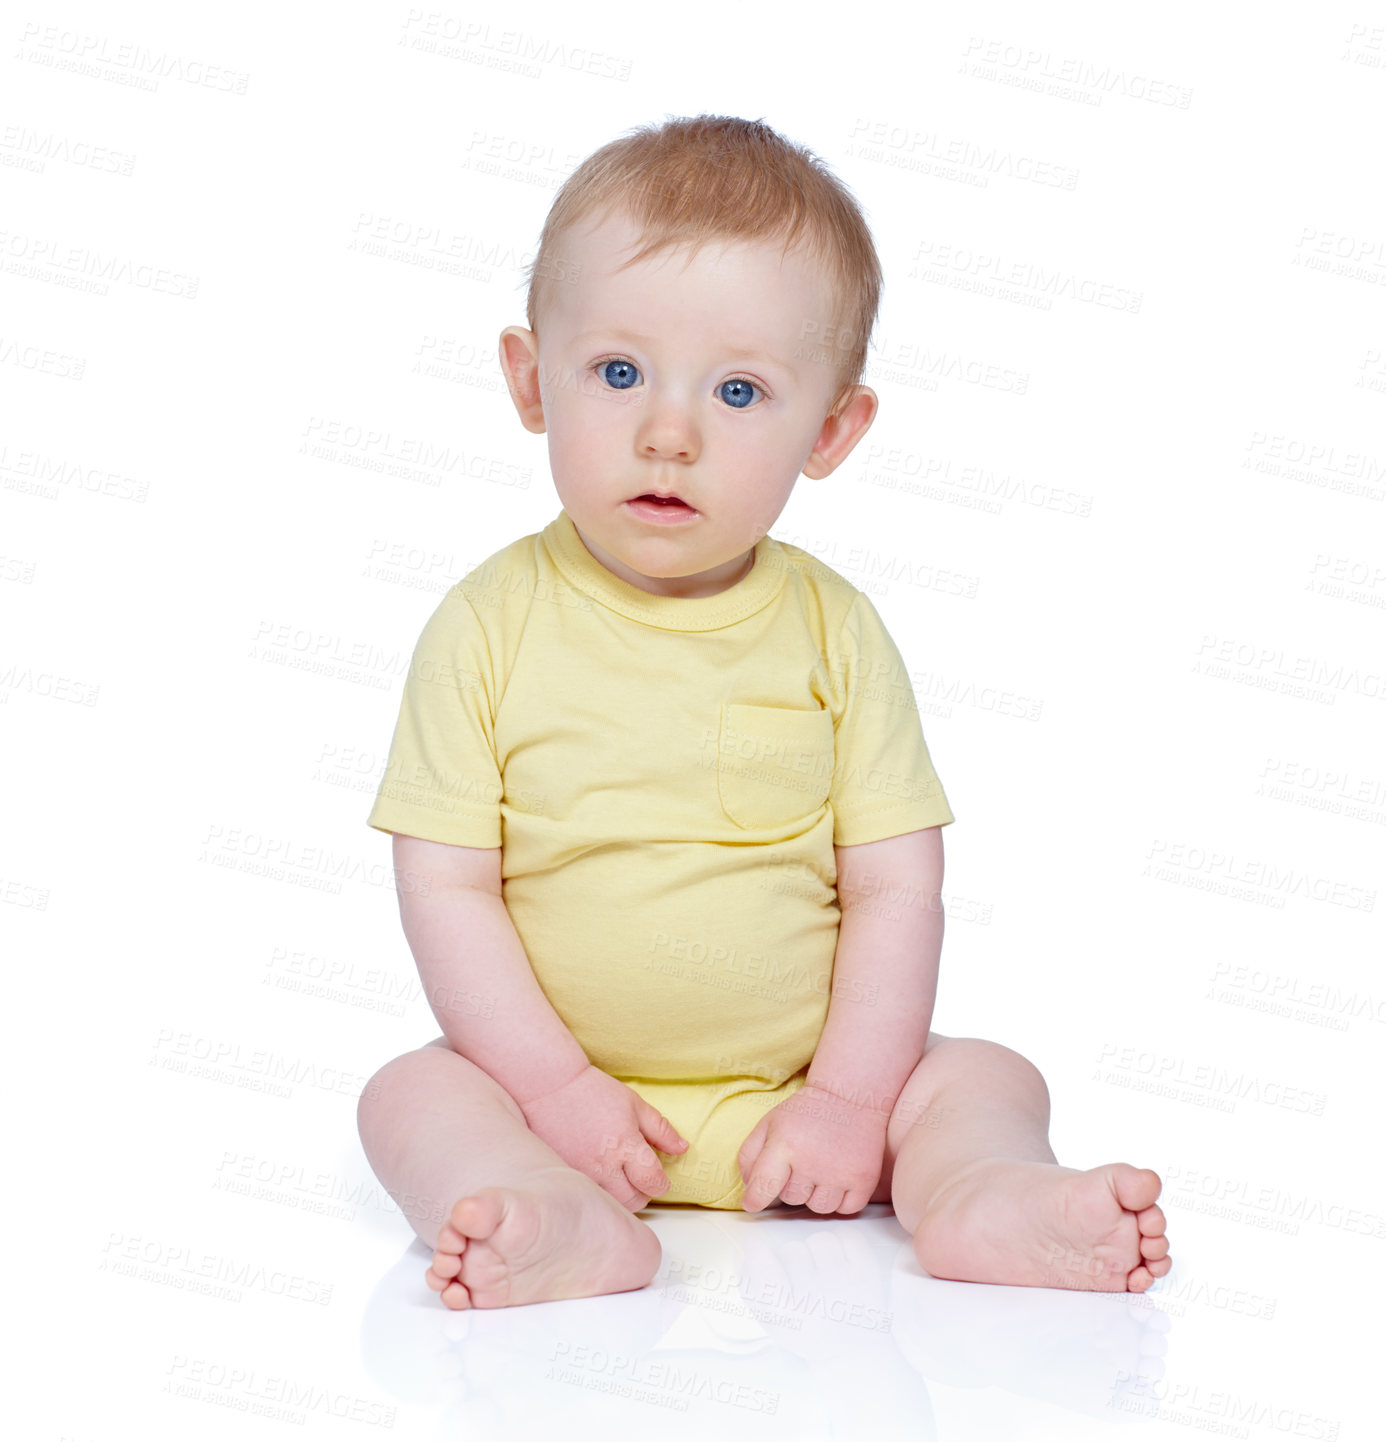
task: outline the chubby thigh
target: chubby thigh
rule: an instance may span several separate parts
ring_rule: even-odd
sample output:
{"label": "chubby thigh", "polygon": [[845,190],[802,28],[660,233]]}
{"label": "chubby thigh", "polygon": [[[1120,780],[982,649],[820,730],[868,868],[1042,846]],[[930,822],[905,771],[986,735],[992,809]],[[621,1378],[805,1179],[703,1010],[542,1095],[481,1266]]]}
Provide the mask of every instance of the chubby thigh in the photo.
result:
{"label": "chubby thigh", "polygon": [[656,1152],[670,1183],[667,1193],[652,1199],[650,1205],[682,1204],[740,1211],[745,1188],[736,1157],[747,1136],[767,1113],[805,1085],[806,1067],[777,1086],[747,1078],[699,1081],[673,1081],[626,1077],[618,1078],[670,1121],[689,1146],[680,1156]]}

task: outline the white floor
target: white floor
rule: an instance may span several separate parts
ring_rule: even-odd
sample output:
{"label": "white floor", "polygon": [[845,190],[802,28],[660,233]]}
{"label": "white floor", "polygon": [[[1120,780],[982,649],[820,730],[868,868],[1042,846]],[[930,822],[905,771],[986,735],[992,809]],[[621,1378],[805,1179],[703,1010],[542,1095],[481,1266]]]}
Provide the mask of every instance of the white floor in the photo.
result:
{"label": "white floor", "polygon": [[[877,1205],[858,1218],[820,1218],[800,1208],[752,1215],[670,1207],[646,1210],[666,1252],[657,1282],[635,1293],[485,1312],[450,1313],[421,1282],[428,1255],[378,1188],[348,1134],[350,1099],[299,1088],[286,1106],[233,1080],[246,1054],[199,1075],[163,1066],[155,1054],[136,1086],[140,1131],[119,1124],[124,1102],[93,1098],[91,1146],[56,1159],[60,1249],[42,1258],[56,1324],[35,1359],[49,1438],[236,1438],[299,1435],[490,1439],[645,1434],[694,1438],[1061,1439],[1211,1435],[1258,1439],[1379,1437],[1375,1364],[1380,1348],[1380,1239],[1351,1234],[1345,1213],[1305,1210],[1291,1222],[1244,1189],[1232,1215],[1215,1216],[1197,1186],[1165,1188],[1177,1268],[1144,1298],[938,1282],[921,1271],[891,1210]],[[321,1151],[299,1158],[306,1123]],[[256,1132],[259,1144],[240,1150],[235,1139]]]}

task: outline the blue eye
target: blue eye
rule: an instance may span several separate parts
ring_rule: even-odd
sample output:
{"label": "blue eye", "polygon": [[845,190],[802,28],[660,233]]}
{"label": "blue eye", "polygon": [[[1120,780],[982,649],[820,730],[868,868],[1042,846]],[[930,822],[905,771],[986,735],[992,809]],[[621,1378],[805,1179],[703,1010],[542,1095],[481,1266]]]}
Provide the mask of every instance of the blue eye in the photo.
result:
{"label": "blue eye", "polygon": [[758,387],[745,378],[735,378],[722,384],[719,389],[724,400],[733,408],[745,408],[752,404],[752,392],[760,391]]}
{"label": "blue eye", "polygon": [[602,377],[614,388],[623,390],[638,384],[639,371],[632,363],[619,359],[613,359],[603,364],[601,368]]}

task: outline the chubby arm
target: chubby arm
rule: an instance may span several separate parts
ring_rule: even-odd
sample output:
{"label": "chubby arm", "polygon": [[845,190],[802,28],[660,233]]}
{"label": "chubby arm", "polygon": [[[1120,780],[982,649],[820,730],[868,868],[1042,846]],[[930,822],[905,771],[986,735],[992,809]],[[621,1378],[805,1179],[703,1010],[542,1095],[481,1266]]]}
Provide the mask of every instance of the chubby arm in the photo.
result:
{"label": "chubby arm", "polygon": [[836,850],[841,917],[828,1016],[803,1087],[765,1115],[745,1140],[737,1157],[746,1185],[742,1205],[745,1211],[758,1211],[777,1198],[822,1212],[858,1212],[871,1198],[883,1166],[889,1117],[912,1070],[924,1054],[935,997],[944,922],[940,892],[943,870],[941,826]]}
{"label": "chubby arm", "polygon": [[944,866],[942,828],[937,826],[870,843],[835,848],[841,916],[829,1012],[805,1085],[868,1110],[889,1114],[912,1071],[923,1055],[935,1001],[944,925],[941,891]]}
{"label": "chubby arm", "polygon": [[587,1056],[542,991],[502,898],[501,848],[480,849],[443,844],[397,833],[393,835],[393,865],[423,882],[416,888],[398,890],[401,919],[428,1001],[450,1046],[496,1080],[521,1106],[560,1089],[582,1074],[589,1064]]}

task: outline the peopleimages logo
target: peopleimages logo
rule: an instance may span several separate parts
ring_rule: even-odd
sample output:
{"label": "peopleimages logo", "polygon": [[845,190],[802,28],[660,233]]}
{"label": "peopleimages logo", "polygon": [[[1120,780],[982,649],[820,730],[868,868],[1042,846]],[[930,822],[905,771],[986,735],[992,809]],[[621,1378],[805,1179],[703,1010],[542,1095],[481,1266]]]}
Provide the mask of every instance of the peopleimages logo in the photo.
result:
{"label": "peopleimages logo", "polygon": [[1376,891],[1322,876],[1316,876],[1289,865],[1282,869],[1273,863],[1250,859],[1240,860],[1232,853],[1165,839],[1155,839],[1148,850],[1142,875],[1259,901],[1280,909],[1288,897],[1325,902],[1369,913],[1374,911]]}
{"label": "peopleimages logo", "polygon": [[1386,1216],[1354,1206],[1301,1193],[1289,1192],[1270,1184],[1256,1184],[1245,1179],[1208,1172],[1193,1167],[1170,1165],[1163,1170],[1164,1184],[1160,1199],[1163,1207],[1184,1207],[1208,1215],[1246,1223],[1261,1229],[1297,1235],[1302,1222],[1377,1240],[1386,1239]]}

